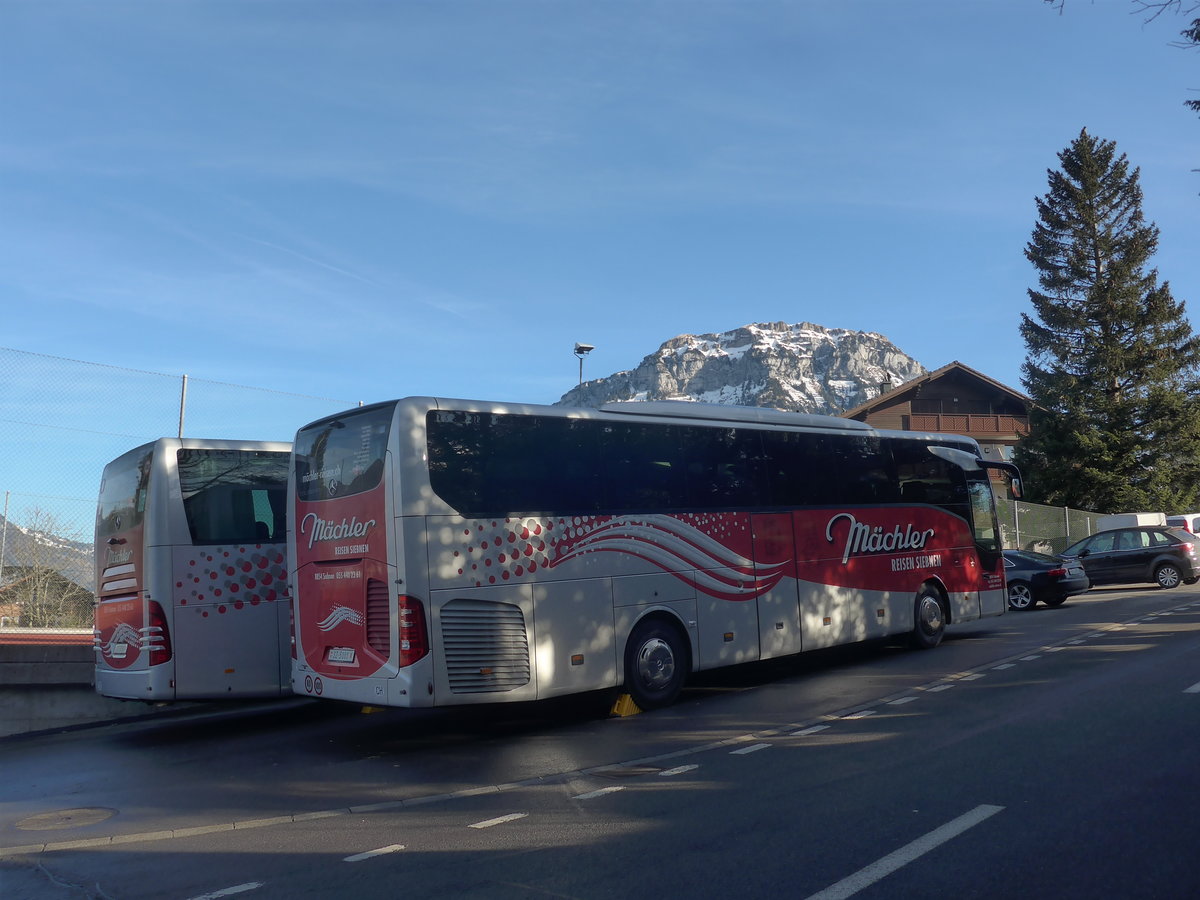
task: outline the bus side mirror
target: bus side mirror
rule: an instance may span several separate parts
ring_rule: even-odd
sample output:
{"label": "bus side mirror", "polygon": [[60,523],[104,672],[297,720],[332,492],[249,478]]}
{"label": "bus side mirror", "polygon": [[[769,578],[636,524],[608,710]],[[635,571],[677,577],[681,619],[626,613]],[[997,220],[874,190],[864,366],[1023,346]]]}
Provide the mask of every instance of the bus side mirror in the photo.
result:
{"label": "bus side mirror", "polygon": [[1018,476],[1011,479],[1010,486],[1011,495],[1013,499],[1021,499],[1023,495],[1023,490],[1021,480]]}

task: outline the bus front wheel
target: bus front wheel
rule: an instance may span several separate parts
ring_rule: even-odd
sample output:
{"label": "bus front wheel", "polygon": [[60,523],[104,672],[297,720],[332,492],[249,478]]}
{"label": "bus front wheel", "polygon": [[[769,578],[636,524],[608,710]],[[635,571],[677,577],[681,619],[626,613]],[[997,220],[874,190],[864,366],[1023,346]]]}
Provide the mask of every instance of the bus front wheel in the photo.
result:
{"label": "bus front wheel", "polygon": [[915,597],[914,626],[911,637],[912,644],[917,648],[931,649],[939,645],[944,635],[946,622],[945,610],[939,591],[930,585],[924,585]]}
{"label": "bus front wheel", "polygon": [[688,668],[688,658],[685,640],[679,629],[664,621],[651,619],[639,623],[630,635],[625,654],[625,689],[640,709],[647,710],[668,706],[676,700],[686,679]]}

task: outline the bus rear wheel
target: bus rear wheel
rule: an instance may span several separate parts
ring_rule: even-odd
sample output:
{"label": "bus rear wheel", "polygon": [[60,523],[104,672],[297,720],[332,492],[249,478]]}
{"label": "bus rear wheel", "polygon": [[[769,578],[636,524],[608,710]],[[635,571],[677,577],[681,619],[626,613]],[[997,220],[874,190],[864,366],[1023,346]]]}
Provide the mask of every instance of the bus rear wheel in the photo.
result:
{"label": "bus rear wheel", "polygon": [[633,629],[626,647],[625,658],[625,689],[640,709],[647,710],[668,706],[676,700],[682,689],[689,667],[685,640],[679,629],[661,620],[649,619],[640,623]]}
{"label": "bus rear wheel", "polygon": [[911,643],[916,647],[922,649],[932,649],[940,643],[945,633],[946,615],[940,592],[931,585],[924,585],[917,594],[914,603],[914,626],[911,636]]}

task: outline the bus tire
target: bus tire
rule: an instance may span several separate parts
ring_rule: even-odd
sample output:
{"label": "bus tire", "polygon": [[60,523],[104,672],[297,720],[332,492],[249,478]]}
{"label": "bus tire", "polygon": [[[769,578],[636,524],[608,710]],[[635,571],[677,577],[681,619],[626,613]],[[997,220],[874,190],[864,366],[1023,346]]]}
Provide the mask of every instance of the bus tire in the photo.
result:
{"label": "bus tire", "polygon": [[946,610],[940,593],[933,585],[925,584],[917,593],[914,603],[914,626],[911,635],[911,642],[914,647],[921,649],[931,649],[939,645],[944,635],[946,622]]}
{"label": "bus tire", "polygon": [[627,644],[625,654],[625,689],[640,709],[647,710],[668,706],[676,700],[687,677],[689,662],[686,640],[678,627],[659,619],[648,619],[640,622],[634,627]]}

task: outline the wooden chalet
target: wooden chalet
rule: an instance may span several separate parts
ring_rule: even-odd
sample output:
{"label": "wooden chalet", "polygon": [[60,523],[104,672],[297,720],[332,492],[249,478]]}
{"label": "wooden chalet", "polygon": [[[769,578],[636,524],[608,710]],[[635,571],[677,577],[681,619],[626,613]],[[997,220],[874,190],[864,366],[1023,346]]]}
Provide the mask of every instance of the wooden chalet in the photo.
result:
{"label": "wooden chalet", "polygon": [[896,386],[883,383],[879,396],[842,413],[842,417],[863,421],[877,428],[967,435],[978,442],[986,458],[1011,462],[1014,445],[1029,432],[1029,411],[1034,403],[1029,397],[974,370],[957,360],[924,376]]}

